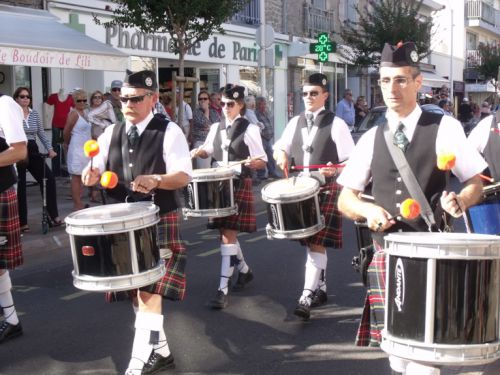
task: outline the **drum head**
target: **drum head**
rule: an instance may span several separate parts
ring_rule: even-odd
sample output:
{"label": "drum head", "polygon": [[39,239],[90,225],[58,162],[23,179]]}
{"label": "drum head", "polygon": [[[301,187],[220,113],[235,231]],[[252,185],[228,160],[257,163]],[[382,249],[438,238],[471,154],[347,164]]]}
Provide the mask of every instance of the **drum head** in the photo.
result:
{"label": "drum head", "polygon": [[291,178],[278,180],[270,183],[263,187],[262,192],[262,196],[263,200],[269,203],[279,203],[299,200],[306,199],[318,193],[319,189],[319,183],[316,179],[308,177],[293,177]]}
{"label": "drum head", "polygon": [[157,224],[159,221],[159,207],[151,202],[136,202],[132,203],[120,203],[93,207],[77,211],[70,214],[65,218],[67,233],[78,235],[89,235],[111,233],[117,233],[144,228]]}
{"label": "drum head", "polygon": [[490,258],[500,258],[500,236],[470,233],[441,233],[419,232],[398,232],[388,234],[384,239],[386,244],[385,246],[387,254],[407,257],[430,258],[446,258],[455,259],[468,258],[473,259]]}
{"label": "drum head", "polygon": [[211,180],[209,181],[218,180],[232,178],[235,174],[235,170],[225,167],[220,167],[216,168],[210,168],[194,169],[192,175],[192,181],[204,181]]}

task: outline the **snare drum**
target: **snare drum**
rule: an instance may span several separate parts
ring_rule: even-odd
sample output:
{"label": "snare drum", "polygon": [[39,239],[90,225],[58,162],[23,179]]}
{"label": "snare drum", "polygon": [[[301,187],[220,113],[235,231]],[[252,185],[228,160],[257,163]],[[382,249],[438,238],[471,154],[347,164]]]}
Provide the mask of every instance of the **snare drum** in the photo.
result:
{"label": "snare drum", "polygon": [[262,199],[269,204],[267,206],[268,222],[266,229],[268,238],[287,239],[297,239],[310,237],[320,231],[325,227],[324,217],[321,215],[318,195],[319,191],[319,182],[315,179],[308,177],[292,177],[294,178],[280,180],[272,182],[263,187],[262,192]]}
{"label": "snare drum", "polygon": [[135,203],[120,203],[94,207],[74,212],[66,217],[66,230],[70,237],[70,241],[74,268],[73,275],[74,286],[82,290],[97,291],[118,291],[134,289],[152,284],[160,279],[165,273],[165,265],[160,256],[158,245],[157,224],[159,220],[159,208],[150,202],[139,202]]}
{"label": "snare drum", "polygon": [[186,188],[184,194],[186,207],[182,209],[185,217],[224,217],[236,214],[238,210],[234,200],[233,179],[236,173],[232,169],[223,167],[215,168],[197,169],[193,170],[192,180]]}
{"label": "snare drum", "polygon": [[469,208],[468,213],[471,223],[473,232],[478,233],[500,235],[500,182],[492,185],[486,186],[483,189],[483,202],[475,206]]}
{"label": "snare drum", "polygon": [[437,364],[457,365],[473,365],[491,362],[500,357],[499,325],[500,271],[500,237],[478,234],[452,233],[427,233],[392,233],[385,237],[386,251],[386,279],[385,328],[382,333],[382,349],[388,353],[406,359]]}

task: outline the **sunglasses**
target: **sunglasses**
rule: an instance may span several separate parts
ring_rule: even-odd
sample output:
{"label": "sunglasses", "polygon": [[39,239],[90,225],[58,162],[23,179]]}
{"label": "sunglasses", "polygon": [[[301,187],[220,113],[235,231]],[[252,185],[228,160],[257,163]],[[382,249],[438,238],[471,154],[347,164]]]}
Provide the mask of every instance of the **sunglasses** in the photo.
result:
{"label": "sunglasses", "polygon": [[318,91],[305,91],[302,93],[303,97],[311,96],[312,97],[316,97],[320,94],[319,93]]}
{"label": "sunglasses", "polygon": [[19,95],[18,98],[23,99],[30,99],[32,98],[28,95]]}
{"label": "sunglasses", "polygon": [[138,103],[143,101],[146,96],[150,96],[153,94],[151,93],[147,93],[143,95],[132,96],[128,97],[120,97],[120,101],[123,103],[127,103],[129,101],[133,103]]}
{"label": "sunglasses", "polygon": [[87,99],[79,99],[75,101],[78,103],[86,103],[87,101]]}
{"label": "sunglasses", "polygon": [[111,91],[115,92],[120,91],[121,91],[121,88],[112,88]]}
{"label": "sunglasses", "polygon": [[207,97],[201,97],[197,99],[200,101],[205,101],[210,99]]}
{"label": "sunglasses", "polygon": [[221,107],[225,107],[227,105],[228,108],[233,108],[235,106],[236,102],[232,101],[233,102],[223,102],[223,101],[220,103]]}

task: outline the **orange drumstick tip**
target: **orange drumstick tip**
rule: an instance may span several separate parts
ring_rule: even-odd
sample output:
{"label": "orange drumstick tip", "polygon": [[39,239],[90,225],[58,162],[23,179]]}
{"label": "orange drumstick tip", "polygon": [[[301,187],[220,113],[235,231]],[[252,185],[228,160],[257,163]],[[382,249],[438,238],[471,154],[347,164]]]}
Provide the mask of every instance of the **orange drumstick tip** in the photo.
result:
{"label": "orange drumstick tip", "polygon": [[103,187],[107,189],[114,189],[117,185],[118,183],[118,179],[117,174],[111,171],[105,171],[101,176],[100,182]]}
{"label": "orange drumstick tip", "polygon": [[455,154],[451,153],[442,153],[438,155],[437,160],[437,165],[438,169],[443,170],[450,170],[455,166],[456,158]]}
{"label": "orange drumstick tip", "polygon": [[84,152],[87,158],[88,157],[92,158],[95,157],[99,152],[99,146],[96,140],[88,140],[84,145]]}
{"label": "orange drumstick tip", "polygon": [[403,218],[410,220],[416,219],[420,214],[421,208],[420,209],[420,204],[415,200],[410,198],[406,198],[401,204],[400,209],[400,213]]}

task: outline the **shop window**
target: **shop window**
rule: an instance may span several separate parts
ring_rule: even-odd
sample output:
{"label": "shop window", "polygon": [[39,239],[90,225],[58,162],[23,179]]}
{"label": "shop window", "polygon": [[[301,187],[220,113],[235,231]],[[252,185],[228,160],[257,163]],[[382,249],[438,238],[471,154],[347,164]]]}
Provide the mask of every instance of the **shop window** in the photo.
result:
{"label": "shop window", "polygon": [[26,87],[31,88],[31,72],[30,67],[22,66],[14,66],[14,88],[21,87]]}
{"label": "shop window", "polygon": [[200,69],[200,91],[205,90],[209,92],[209,93],[218,92],[220,88],[220,74],[219,69]]}

